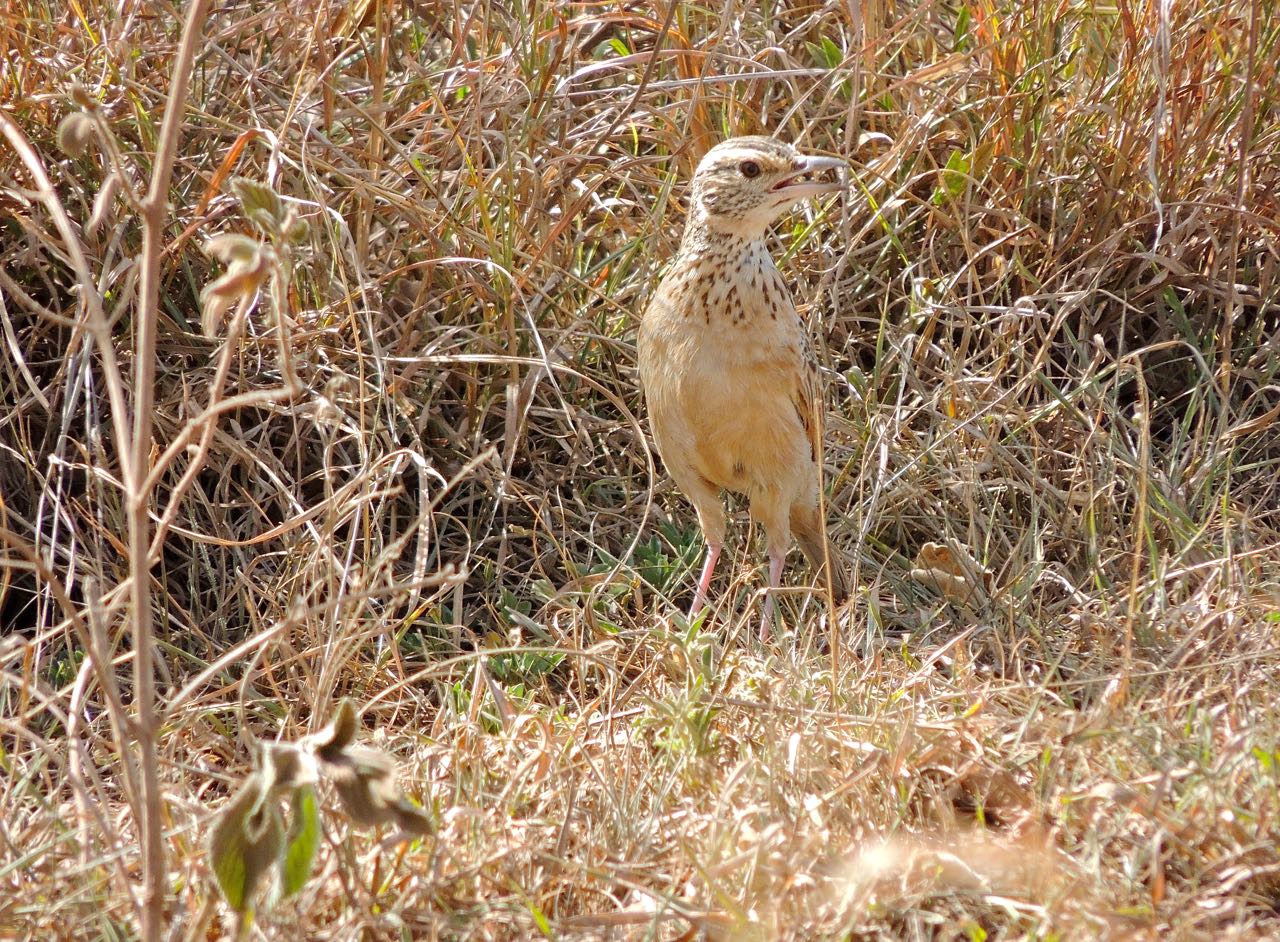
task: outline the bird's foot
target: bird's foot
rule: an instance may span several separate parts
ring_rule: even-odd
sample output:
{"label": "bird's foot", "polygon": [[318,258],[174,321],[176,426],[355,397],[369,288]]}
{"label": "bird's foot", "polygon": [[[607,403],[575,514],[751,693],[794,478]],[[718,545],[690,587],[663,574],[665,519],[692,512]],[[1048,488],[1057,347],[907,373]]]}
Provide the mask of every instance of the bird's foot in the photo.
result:
{"label": "bird's foot", "polygon": [[767,643],[770,639],[775,618],[774,607],[774,590],[779,588],[785,553],[770,552],[769,582],[764,601],[760,635],[761,641]]}

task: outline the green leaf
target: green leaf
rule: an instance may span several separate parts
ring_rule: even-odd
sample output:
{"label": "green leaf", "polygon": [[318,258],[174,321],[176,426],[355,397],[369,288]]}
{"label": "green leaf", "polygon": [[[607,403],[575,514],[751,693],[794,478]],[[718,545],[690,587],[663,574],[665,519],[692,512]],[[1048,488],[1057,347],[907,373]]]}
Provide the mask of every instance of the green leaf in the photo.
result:
{"label": "green leaf", "polygon": [[241,915],[252,911],[254,899],[262,879],[278,861],[284,842],[284,829],[279,807],[269,796],[270,785],[260,774],[249,775],[242,788],[219,814],[209,838],[209,855],[218,886],[230,907]]}
{"label": "green leaf", "polygon": [[532,917],[538,929],[546,938],[550,939],[554,937],[550,924],[546,917],[542,912],[532,901],[526,900],[525,904],[528,911]]}
{"label": "green leaf", "polygon": [[297,788],[293,795],[291,820],[282,868],[281,891],[285,899],[298,893],[310,878],[320,838],[319,818],[314,791],[310,786]]}
{"label": "green leaf", "polygon": [[285,226],[283,235],[286,241],[292,244],[301,244],[306,240],[309,234],[309,225],[306,220],[294,217],[291,217]]}
{"label": "green leaf", "polygon": [[961,5],[957,15],[954,31],[954,51],[964,51],[968,46],[968,36],[972,15],[970,9],[967,5]]}
{"label": "green leaf", "polygon": [[822,36],[819,43],[807,42],[805,44],[815,65],[821,68],[832,69],[838,68],[844,58],[843,52],[828,36]]}
{"label": "green leaf", "polygon": [[267,209],[259,207],[246,212],[246,217],[261,230],[271,235],[277,235],[279,231],[278,218]]}
{"label": "green leaf", "polygon": [[935,189],[931,199],[935,205],[941,205],[950,202],[960,196],[965,190],[970,176],[971,164],[970,158],[959,150],[953,150],[949,156],[946,164],[940,175],[941,179],[941,185]]}
{"label": "green leaf", "polygon": [[265,231],[273,235],[279,235],[285,212],[281,199],[269,185],[242,177],[234,177],[231,182],[230,186],[240,203],[245,216]]}
{"label": "green leaf", "polygon": [[840,48],[830,37],[822,36],[821,43],[827,67],[831,69],[836,69],[841,65],[844,59],[843,51]]}

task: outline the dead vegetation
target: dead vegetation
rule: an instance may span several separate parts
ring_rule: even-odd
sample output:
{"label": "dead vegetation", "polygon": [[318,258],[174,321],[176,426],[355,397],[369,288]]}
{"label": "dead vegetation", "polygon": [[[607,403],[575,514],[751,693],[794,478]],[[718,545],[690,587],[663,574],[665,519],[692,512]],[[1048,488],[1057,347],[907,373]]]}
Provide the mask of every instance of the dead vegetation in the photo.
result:
{"label": "dead vegetation", "polygon": [[[358,828],[330,799],[313,877],[293,899],[259,912],[252,938],[1267,939],[1280,933],[1276,671],[1280,622],[1280,126],[1275,9],[1266,3],[986,2],[687,4],[234,3],[211,8],[196,41],[168,186],[150,203],[147,188],[164,175],[162,118],[181,68],[182,12],[168,5],[25,2],[0,11],[0,620],[0,937],[216,939],[227,925],[204,850],[211,821],[252,769],[258,740],[297,740],[326,726],[343,696],[363,706],[361,734],[399,762],[398,782],[431,818],[428,838]],[[681,620],[699,547],[694,520],[647,453],[633,373],[633,317],[681,231],[683,183],[701,151],[726,134],[763,131],[855,160],[855,191],[781,227],[779,253],[829,369],[829,513],[858,585],[833,648],[824,606],[797,589],[782,602],[793,633],[762,650],[751,634],[760,581],[741,535],[703,625]],[[153,344],[154,380],[143,395],[132,377]]]}

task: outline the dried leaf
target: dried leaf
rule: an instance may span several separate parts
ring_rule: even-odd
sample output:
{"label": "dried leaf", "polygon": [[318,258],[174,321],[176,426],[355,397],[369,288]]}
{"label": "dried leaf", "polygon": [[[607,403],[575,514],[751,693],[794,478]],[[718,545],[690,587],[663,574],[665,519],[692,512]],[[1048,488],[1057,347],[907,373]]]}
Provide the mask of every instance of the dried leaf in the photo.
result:
{"label": "dried leaf", "polygon": [[319,781],[318,766],[314,755],[300,744],[285,742],[263,744],[260,768],[275,793],[312,785]]}
{"label": "dried leaf", "polygon": [[[1242,423],[1230,429],[1227,433],[1227,438],[1235,438],[1253,434],[1266,429],[1280,420],[1280,401],[1274,407],[1264,414],[1248,421]],[[1278,387],[1272,386],[1267,388],[1274,390]]]}
{"label": "dried leaf", "polygon": [[912,579],[936,588],[949,599],[962,603],[970,601],[978,593],[984,594],[990,590],[992,577],[990,571],[981,566],[964,547],[957,543],[950,546],[929,542],[920,549],[910,574]]}
{"label": "dried leaf", "polygon": [[85,86],[79,82],[73,82],[70,86],[68,93],[70,99],[76,106],[86,111],[90,111],[95,110],[98,106],[98,102]]}
{"label": "dried leaf", "polygon": [[243,236],[226,234],[210,240],[205,246],[211,255],[228,260],[227,272],[204,288],[201,294],[202,304],[202,332],[209,337],[214,336],[226,310],[242,299],[253,298],[274,269],[275,255],[271,248]]}
{"label": "dried leaf", "polygon": [[223,233],[208,240],[205,244],[205,251],[225,265],[230,265],[237,262],[245,263],[254,262],[265,247],[256,239],[237,233]]}
{"label": "dried leaf", "polygon": [[397,790],[393,780],[394,766],[389,757],[379,751],[363,747],[350,747],[334,757],[326,769],[349,816],[359,825],[374,826],[388,821],[387,808],[396,796]]}
{"label": "dried leaf", "polygon": [[336,713],[329,725],[314,735],[316,753],[322,761],[337,761],[341,753],[353,740],[357,727],[357,718],[354,706],[350,700],[344,699],[339,705]]}
{"label": "dried leaf", "polygon": [[351,701],[343,700],[330,724],[309,739],[327,777],[332,781],[346,812],[356,824],[363,826],[393,825],[405,831],[417,834],[429,833],[433,828],[430,816],[404,796],[395,782],[395,764],[392,758],[381,750],[351,745],[358,728],[357,713]]}
{"label": "dried leaf", "polygon": [[119,192],[122,180],[118,172],[112,172],[108,174],[95,198],[86,231],[92,236],[105,222],[114,204],[116,196]]}
{"label": "dried leaf", "polygon": [[201,324],[202,335],[210,338],[214,337],[218,326],[221,322],[225,313],[231,306],[235,299],[233,294],[211,292],[212,284],[202,291],[201,296],[202,307]]}
{"label": "dried leaf", "polygon": [[208,285],[201,293],[202,305],[202,330],[205,336],[213,337],[225,311],[233,304],[246,296],[251,296],[260,286],[263,279],[261,273],[238,265],[232,267],[220,278]]}
{"label": "dried leaf", "polygon": [[418,806],[402,795],[398,799],[394,806],[390,809],[397,827],[401,831],[418,836],[425,836],[431,834],[435,830],[433,818],[426,810]]}
{"label": "dried leaf", "polygon": [[[355,0],[340,6],[330,26],[330,36],[344,39],[349,39],[354,33],[368,25],[372,19],[371,10],[377,10],[371,0]],[[388,10],[394,7],[388,4]]]}
{"label": "dried leaf", "polygon": [[394,780],[395,765],[391,757],[380,751],[364,747],[349,747],[341,753],[337,760],[325,767],[346,811],[355,823],[364,826],[394,825],[402,830],[416,834],[426,834],[432,831],[432,821],[426,811],[415,805],[403,795]]}

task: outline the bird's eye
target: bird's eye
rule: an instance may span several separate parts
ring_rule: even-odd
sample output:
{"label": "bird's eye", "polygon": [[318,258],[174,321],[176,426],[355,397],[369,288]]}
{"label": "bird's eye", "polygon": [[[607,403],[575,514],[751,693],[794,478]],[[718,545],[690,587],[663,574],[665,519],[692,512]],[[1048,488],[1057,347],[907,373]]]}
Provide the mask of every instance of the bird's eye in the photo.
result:
{"label": "bird's eye", "polygon": [[759,164],[752,160],[748,160],[741,163],[739,169],[743,176],[749,178],[756,178],[761,172],[761,168]]}

